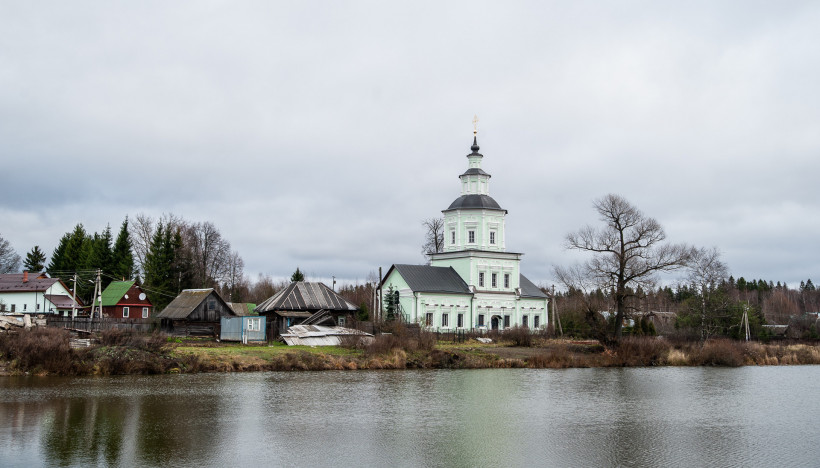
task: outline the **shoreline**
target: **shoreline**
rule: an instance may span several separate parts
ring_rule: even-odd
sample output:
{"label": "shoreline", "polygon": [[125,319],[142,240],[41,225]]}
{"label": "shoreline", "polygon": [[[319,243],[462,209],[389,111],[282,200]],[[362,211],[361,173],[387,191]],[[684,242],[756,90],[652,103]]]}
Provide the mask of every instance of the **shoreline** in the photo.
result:
{"label": "shoreline", "polygon": [[57,329],[45,329],[28,336],[5,335],[1,339],[0,376],[23,375],[122,375],[227,372],[402,369],[571,368],[671,366],[686,367],[709,366],[735,367],[753,365],[820,365],[820,344],[795,342],[772,343],[742,342],[725,339],[710,339],[703,346],[698,342],[676,341],[653,337],[627,337],[615,344],[606,346],[598,342],[561,339],[540,339],[529,346],[516,346],[508,342],[484,344],[472,339],[462,343],[385,339],[366,346],[337,346],[323,347],[289,346],[282,344],[240,344],[198,339],[182,339],[157,335],[110,334],[102,337],[101,344],[79,349],[71,348],[66,334]]}

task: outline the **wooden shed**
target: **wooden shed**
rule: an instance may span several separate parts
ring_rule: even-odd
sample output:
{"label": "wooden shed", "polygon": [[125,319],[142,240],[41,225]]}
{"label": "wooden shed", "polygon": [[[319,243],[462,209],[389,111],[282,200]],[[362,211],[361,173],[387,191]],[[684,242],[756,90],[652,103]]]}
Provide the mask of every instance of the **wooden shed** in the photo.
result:
{"label": "wooden shed", "polygon": [[202,335],[219,336],[221,317],[235,317],[235,313],[212,287],[208,289],[192,289],[184,290],[161,312],[157,316],[161,321],[161,327],[166,332],[179,335]]}
{"label": "wooden shed", "polygon": [[285,332],[290,326],[299,324],[326,325],[346,327],[353,322],[354,315],[358,308],[321,282],[300,282],[293,283],[256,307],[255,312],[268,318],[268,338],[273,339]]}

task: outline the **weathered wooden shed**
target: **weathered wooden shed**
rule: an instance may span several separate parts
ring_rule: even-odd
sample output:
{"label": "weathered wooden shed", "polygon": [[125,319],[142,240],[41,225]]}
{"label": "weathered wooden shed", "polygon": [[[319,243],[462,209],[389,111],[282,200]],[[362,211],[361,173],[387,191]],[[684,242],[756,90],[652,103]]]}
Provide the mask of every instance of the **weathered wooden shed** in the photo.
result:
{"label": "weathered wooden shed", "polygon": [[156,316],[160,319],[162,329],[169,333],[187,335],[204,335],[219,336],[221,317],[235,317],[235,313],[212,287],[207,289],[192,289],[184,290],[161,312]]}
{"label": "weathered wooden shed", "polygon": [[287,287],[270,298],[258,305],[255,310],[258,314],[268,317],[268,338],[273,339],[285,333],[289,326],[306,323],[317,325],[321,324],[344,327],[350,325],[358,308],[321,282],[305,282],[301,281],[292,283]]}

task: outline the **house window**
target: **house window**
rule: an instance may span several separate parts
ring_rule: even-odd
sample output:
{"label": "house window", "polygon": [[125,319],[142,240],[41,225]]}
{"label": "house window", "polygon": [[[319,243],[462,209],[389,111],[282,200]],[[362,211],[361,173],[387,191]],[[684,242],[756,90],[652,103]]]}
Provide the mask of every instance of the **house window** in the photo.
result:
{"label": "house window", "polygon": [[345,327],[346,323],[346,321],[345,317],[338,317],[338,326],[341,327]]}
{"label": "house window", "polygon": [[483,272],[479,272],[479,287],[484,287],[484,274]]}
{"label": "house window", "polygon": [[536,315],[534,317],[533,324],[534,328],[538,328],[540,325],[540,316]]}
{"label": "house window", "polygon": [[490,231],[489,235],[490,237],[490,244],[495,244],[495,231]]}
{"label": "house window", "polygon": [[455,230],[452,230],[451,233],[451,244],[453,244],[453,246],[456,242],[456,234]]}
{"label": "house window", "polygon": [[26,311],[27,309],[27,304],[23,304],[23,311]]}
{"label": "house window", "polygon": [[510,315],[505,315],[504,318],[503,323],[504,321],[504,328],[509,328],[510,326]]}
{"label": "house window", "polygon": [[510,275],[508,274],[504,274],[504,288],[508,288],[510,287],[510,283],[509,278],[510,280]]}
{"label": "house window", "polygon": [[463,313],[459,313],[457,316],[457,327],[459,328],[463,328],[464,326],[464,315]]}
{"label": "house window", "polygon": [[142,318],[149,318],[149,308],[147,307],[143,307],[142,310]]}
{"label": "house window", "polygon": [[250,331],[260,331],[261,329],[261,319],[259,318],[249,318],[247,324],[247,330]]}
{"label": "house window", "polygon": [[522,325],[524,328],[528,328],[528,316],[526,315],[525,314],[522,318]]}
{"label": "house window", "polygon": [[129,316],[129,311],[130,313],[129,307],[123,307],[122,312],[123,319],[124,318],[128,318]]}
{"label": "house window", "polygon": [[492,273],[491,276],[491,286],[492,288],[496,288],[497,286],[497,275],[496,273]]}
{"label": "house window", "polygon": [[215,300],[211,300],[208,300],[207,306],[207,310],[214,310],[215,308]]}
{"label": "house window", "polygon": [[426,313],[425,324],[425,325],[429,327],[432,326],[433,322],[433,314],[431,313]]}
{"label": "house window", "polygon": [[478,317],[478,326],[481,327],[485,326],[485,318],[484,314],[479,314]]}
{"label": "house window", "polygon": [[469,230],[468,233],[468,243],[475,243],[475,231],[473,230]]}
{"label": "house window", "polygon": [[448,328],[449,326],[449,314],[445,313],[443,313],[441,319],[441,326],[444,328]]}
{"label": "house window", "polygon": [[16,308],[16,304],[11,304],[11,312],[15,312]]}
{"label": "house window", "polygon": [[5,311],[6,306],[5,303],[0,303],[0,311]]}
{"label": "house window", "polygon": [[39,311],[40,307],[41,304],[36,304],[36,310]]}

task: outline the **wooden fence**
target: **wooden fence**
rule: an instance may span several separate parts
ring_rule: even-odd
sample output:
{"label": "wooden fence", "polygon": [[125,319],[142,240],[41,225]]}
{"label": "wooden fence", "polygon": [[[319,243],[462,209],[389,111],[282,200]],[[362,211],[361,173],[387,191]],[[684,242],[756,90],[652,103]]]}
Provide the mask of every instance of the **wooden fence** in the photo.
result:
{"label": "wooden fence", "polygon": [[141,332],[151,332],[159,327],[159,322],[155,319],[150,318],[144,319],[124,319],[106,318],[108,317],[90,319],[86,318],[56,317],[47,317],[47,326],[69,329],[74,331],[89,332],[98,332],[111,329],[117,329]]}

